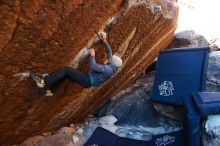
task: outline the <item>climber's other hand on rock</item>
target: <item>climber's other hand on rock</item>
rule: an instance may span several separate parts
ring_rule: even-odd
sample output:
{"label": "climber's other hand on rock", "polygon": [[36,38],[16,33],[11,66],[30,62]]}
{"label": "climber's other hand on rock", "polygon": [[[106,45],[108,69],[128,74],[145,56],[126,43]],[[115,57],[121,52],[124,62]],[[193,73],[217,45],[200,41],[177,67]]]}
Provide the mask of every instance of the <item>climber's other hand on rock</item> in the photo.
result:
{"label": "climber's other hand on rock", "polygon": [[106,40],[107,36],[105,32],[102,32],[100,35],[101,40],[104,42],[106,42]]}
{"label": "climber's other hand on rock", "polygon": [[91,56],[95,56],[95,53],[94,48],[91,48],[90,50],[90,54]]}

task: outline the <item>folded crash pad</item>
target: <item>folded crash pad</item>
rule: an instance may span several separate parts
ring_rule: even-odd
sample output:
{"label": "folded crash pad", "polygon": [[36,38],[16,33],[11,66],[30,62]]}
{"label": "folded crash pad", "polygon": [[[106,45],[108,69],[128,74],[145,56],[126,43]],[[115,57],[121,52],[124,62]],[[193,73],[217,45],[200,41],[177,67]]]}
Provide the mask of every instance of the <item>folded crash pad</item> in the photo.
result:
{"label": "folded crash pad", "polygon": [[120,137],[100,127],[98,127],[90,138],[86,143],[84,146],[164,146],[162,145],[171,146],[183,146],[183,134],[182,130],[179,131],[166,134],[161,134],[153,137],[151,141],[145,141],[132,139],[128,138]]}
{"label": "folded crash pad", "polygon": [[185,114],[183,127],[184,133],[184,141],[186,146],[200,146],[201,139],[200,138],[200,117],[196,109],[195,104],[192,97],[188,97],[190,98],[185,98],[184,102]]}
{"label": "folded crash pad", "polygon": [[209,48],[175,48],[177,49],[166,50],[168,51],[161,52],[157,60],[155,78],[151,94],[151,99],[158,102],[177,105],[182,105],[184,97],[190,97],[193,92],[204,91],[205,87],[205,79],[207,67]]}
{"label": "folded crash pad", "polygon": [[193,98],[195,102],[195,104],[199,112],[199,113],[201,116],[213,114],[220,114],[220,92],[201,92],[193,94]]}

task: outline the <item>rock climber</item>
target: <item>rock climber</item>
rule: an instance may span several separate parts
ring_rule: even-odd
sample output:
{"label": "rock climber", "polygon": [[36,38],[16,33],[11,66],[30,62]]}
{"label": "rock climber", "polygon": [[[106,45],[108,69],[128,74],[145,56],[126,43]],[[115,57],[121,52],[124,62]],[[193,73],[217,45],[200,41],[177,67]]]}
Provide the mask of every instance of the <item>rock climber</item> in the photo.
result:
{"label": "rock climber", "polygon": [[106,51],[108,62],[105,64],[97,64],[95,58],[95,52],[93,48],[90,49],[89,63],[90,71],[86,73],[80,71],[74,68],[67,66],[63,67],[63,68],[49,74],[44,75],[44,76],[31,72],[30,75],[37,87],[39,92],[43,95],[46,96],[53,96],[53,92],[57,90],[62,83],[67,79],[73,82],[78,84],[83,87],[86,88],[93,86],[98,86],[100,85],[112,76],[117,72],[119,67],[123,64],[121,58],[115,55],[112,55],[112,51],[107,41],[107,37],[105,32],[100,33],[100,37],[104,45]]}

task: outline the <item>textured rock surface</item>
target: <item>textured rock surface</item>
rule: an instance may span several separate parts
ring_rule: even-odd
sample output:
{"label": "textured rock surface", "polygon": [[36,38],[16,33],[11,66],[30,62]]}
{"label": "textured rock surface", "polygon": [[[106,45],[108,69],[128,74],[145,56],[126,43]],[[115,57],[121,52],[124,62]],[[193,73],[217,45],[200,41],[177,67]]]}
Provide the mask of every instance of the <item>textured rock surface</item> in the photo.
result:
{"label": "textured rock surface", "polygon": [[212,38],[215,38],[209,41],[209,45],[211,49],[211,50],[216,51],[220,51],[220,38],[217,36]]}
{"label": "textured rock surface", "polygon": [[72,134],[58,134],[51,136],[46,139],[41,141],[36,144],[36,146],[74,146],[73,140],[72,138]]}
{"label": "textured rock surface", "polygon": [[60,129],[54,134],[71,134],[74,130],[74,128],[68,127],[64,127]]}
{"label": "textured rock surface", "polygon": [[205,90],[210,91],[216,92],[218,91],[219,93],[220,89],[220,51],[214,51],[210,53],[209,58],[208,70],[207,75],[207,89]]}
{"label": "textured rock surface", "polygon": [[176,33],[174,37],[172,42],[171,43],[168,47],[169,48],[174,48],[191,47],[206,47],[210,45],[208,43],[204,36],[201,35],[192,30],[185,30],[187,31],[183,31]]}
{"label": "textured rock surface", "polygon": [[38,136],[34,136],[29,138],[22,142],[19,146],[34,146],[42,140],[46,139],[42,136],[40,135]]}
{"label": "textured rock surface", "polygon": [[[3,145],[18,143],[28,137],[47,131],[52,131],[72,121],[78,121],[95,110],[112,95],[125,88],[137,78],[145,68],[151,64],[160,50],[166,47],[172,39],[176,27],[178,10],[175,0],[136,1],[132,0],[93,0],[88,1],[82,0],[66,0],[62,1],[56,0],[52,1],[48,0],[2,0],[0,3],[0,15],[5,17],[0,17],[0,106],[0,133],[4,133],[0,138],[0,144]],[[81,70],[87,71],[87,62],[83,60],[79,60],[81,54],[80,50],[86,46],[91,46],[95,38],[96,33],[104,29],[109,33],[109,42],[112,47],[114,53],[116,53],[124,59],[124,64],[120,72],[105,84],[97,88],[83,89],[76,85],[68,82],[63,86],[55,96],[49,99],[37,95],[33,84],[30,79],[25,79],[28,75],[27,71],[30,70],[41,73],[47,73],[55,70],[65,65],[71,65],[77,67]],[[97,55],[98,63],[102,62],[104,51],[98,51]],[[160,5],[162,11],[153,8],[156,5]],[[100,43],[96,43],[95,48],[101,49]],[[16,79],[19,75],[21,80]]]}
{"label": "textured rock surface", "polygon": [[204,131],[202,133],[202,137],[203,145],[208,146],[219,146],[220,144],[220,115],[212,115],[208,116],[208,117],[206,121],[204,121],[204,128],[203,126]]}

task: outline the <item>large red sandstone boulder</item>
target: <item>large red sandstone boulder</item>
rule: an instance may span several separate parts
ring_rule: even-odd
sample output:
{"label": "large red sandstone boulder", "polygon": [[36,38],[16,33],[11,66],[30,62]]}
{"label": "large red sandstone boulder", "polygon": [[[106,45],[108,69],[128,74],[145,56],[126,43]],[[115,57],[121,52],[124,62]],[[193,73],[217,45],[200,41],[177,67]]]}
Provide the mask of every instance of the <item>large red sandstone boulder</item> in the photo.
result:
{"label": "large red sandstone boulder", "polygon": [[[178,8],[175,0],[158,0],[148,1],[120,0],[41,0],[2,0],[0,3],[0,91],[0,145],[6,145],[19,143],[26,138],[44,132],[56,130],[64,125],[81,120],[87,115],[93,112],[111,96],[125,88],[135,80],[154,60],[160,51],[168,45],[172,39],[177,25]],[[88,71],[87,58],[83,53],[83,47],[93,46],[99,50],[96,57],[99,63],[102,63],[104,55],[103,45],[95,40],[96,33],[104,29],[108,34],[108,40],[113,50],[113,52],[121,56],[124,62],[122,67],[117,74],[101,86],[87,89],[84,89],[73,83],[67,82],[59,90],[54,97],[49,98],[43,97],[37,94],[33,82],[28,77],[28,70],[40,73],[48,73],[64,66],[69,65],[84,71]]]}

